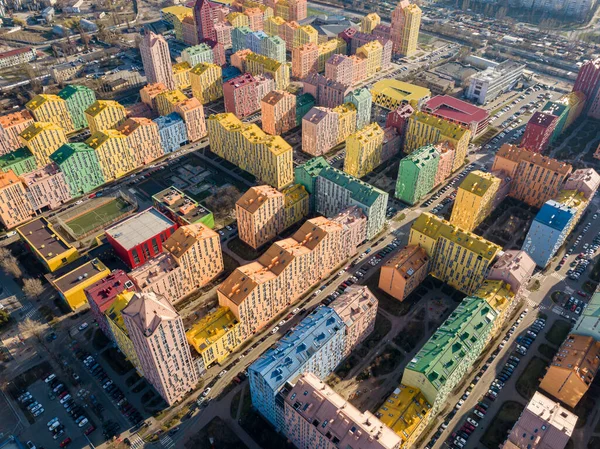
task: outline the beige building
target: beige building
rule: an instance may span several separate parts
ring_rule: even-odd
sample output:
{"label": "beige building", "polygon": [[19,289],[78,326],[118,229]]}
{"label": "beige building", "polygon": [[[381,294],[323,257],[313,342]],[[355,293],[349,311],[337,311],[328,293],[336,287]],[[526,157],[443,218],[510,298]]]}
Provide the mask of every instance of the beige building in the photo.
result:
{"label": "beige building", "polygon": [[26,222],[35,216],[35,213],[26,194],[25,188],[21,180],[16,176],[11,169],[7,172],[0,172],[0,221],[5,228],[9,229]]}
{"label": "beige building", "polygon": [[181,116],[185,123],[188,139],[188,141],[192,143],[200,140],[207,135],[207,130],[205,116],[203,106],[197,98],[193,97],[176,104],[174,110]]}
{"label": "beige building", "polygon": [[274,90],[267,94],[261,101],[261,117],[263,130],[267,133],[273,135],[280,135],[288,131],[296,126],[296,96],[288,92],[279,90]]}
{"label": "beige building", "polygon": [[137,167],[148,164],[165,154],[161,145],[158,125],[153,121],[147,118],[137,117],[131,117],[118,127],[118,131],[122,133],[126,137],[128,144],[132,151],[135,159],[135,166]]}
{"label": "beige building", "polygon": [[185,331],[182,319],[167,299],[163,296],[152,293],[136,293],[122,312],[123,319],[136,352],[145,378],[157,391],[169,406],[181,400],[192,390],[196,387],[199,379],[195,368],[193,364],[189,345],[185,337]]}
{"label": "beige building", "polygon": [[302,151],[313,156],[320,156],[330,151],[337,143],[339,120],[338,114],[329,108],[319,107],[314,107],[302,118]]}
{"label": "beige building", "polygon": [[402,302],[428,275],[429,263],[429,258],[424,249],[418,246],[407,246],[401,250],[381,267],[378,287],[382,290]]}
{"label": "beige building", "polygon": [[147,30],[139,46],[140,53],[147,80],[149,84],[158,83],[163,83],[167,89],[171,90],[176,88],[173,73],[171,58],[168,43],[162,35],[159,35]]}
{"label": "beige building", "polygon": [[56,164],[53,163],[29,173],[22,174],[20,178],[26,186],[27,196],[33,210],[40,212],[46,208],[52,210],[58,208],[66,202],[71,200],[72,198],[69,188],[66,182],[64,173],[60,171]]}
{"label": "beige building", "polygon": [[141,102],[153,109],[156,109],[156,97],[163,92],[168,90],[166,86],[162,83],[155,83],[151,84],[148,84],[140,90],[140,96]]}
{"label": "beige building", "polygon": [[344,247],[343,251],[351,257],[356,255],[358,247],[367,240],[367,217],[363,211],[359,206],[352,206],[339,212],[332,220],[333,221],[342,225],[343,231],[343,237],[342,239]]}
{"label": "beige building", "polygon": [[256,249],[273,239],[283,230],[284,218],[284,195],[280,192],[272,187],[267,185],[252,187],[236,202],[236,215],[240,239],[255,249]]}

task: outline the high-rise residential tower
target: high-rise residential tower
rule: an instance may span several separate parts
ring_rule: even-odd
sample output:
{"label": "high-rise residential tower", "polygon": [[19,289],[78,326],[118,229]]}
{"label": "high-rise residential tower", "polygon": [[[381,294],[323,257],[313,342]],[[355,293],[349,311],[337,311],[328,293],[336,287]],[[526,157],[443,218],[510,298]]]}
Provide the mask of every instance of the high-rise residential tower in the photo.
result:
{"label": "high-rise residential tower", "polygon": [[405,57],[413,55],[416,52],[422,13],[421,9],[417,5],[409,3],[409,0],[401,0],[396,7],[392,14],[391,27],[391,37],[393,44],[393,52]]}
{"label": "high-rise residential tower", "polygon": [[163,83],[170,91],[176,88],[175,82],[173,76],[172,64],[168,44],[162,35],[158,35],[150,31],[148,31],[142,40],[139,47],[144,69],[148,83]]}

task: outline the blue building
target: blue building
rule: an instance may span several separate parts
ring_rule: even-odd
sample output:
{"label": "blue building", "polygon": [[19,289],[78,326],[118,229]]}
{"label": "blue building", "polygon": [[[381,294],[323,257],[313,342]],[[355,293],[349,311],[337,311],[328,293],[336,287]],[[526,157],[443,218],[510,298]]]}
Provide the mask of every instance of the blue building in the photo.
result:
{"label": "blue building", "polygon": [[181,117],[175,112],[174,112],[166,116],[159,117],[153,120],[159,126],[159,134],[163,150],[165,154],[171,153],[177,150],[182,145],[186,143],[188,138],[185,123]]}
{"label": "blue building", "polygon": [[243,26],[241,27],[234,27],[231,32],[232,46],[232,52],[234,53],[238,51],[243,49],[248,48],[247,43],[247,37],[254,32],[247,26]]}
{"label": "blue building", "polygon": [[545,267],[564,242],[571,228],[571,225],[576,216],[577,211],[554,200],[548,200],[542,207],[536,216],[525,239],[522,249],[532,258],[539,267]]}
{"label": "blue building", "polygon": [[345,326],[341,319],[335,311],[328,307],[319,307],[301,321],[293,332],[279,340],[274,347],[268,350],[248,368],[252,402],[255,408],[270,422],[278,429],[283,427],[283,403],[278,404],[276,400],[278,393],[286,383],[293,383],[302,372],[312,372],[322,380],[333,372],[342,359],[345,341]]}

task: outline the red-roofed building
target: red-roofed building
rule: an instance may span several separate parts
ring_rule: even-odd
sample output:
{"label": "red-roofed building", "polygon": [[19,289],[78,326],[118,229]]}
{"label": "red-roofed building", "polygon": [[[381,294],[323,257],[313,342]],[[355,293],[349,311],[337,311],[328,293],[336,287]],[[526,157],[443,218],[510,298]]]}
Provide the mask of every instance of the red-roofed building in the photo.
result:
{"label": "red-roofed building", "polygon": [[37,54],[34,48],[28,47],[19,48],[0,53],[0,68],[5,68],[29,62],[36,59]]}
{"label": "red-roofed building", "polygon": [[92,313],[100,328],[110,338],[112,334],[104,312],[111,307],[117,295],[125,291],[135,291],[135,286],[126,273],[122,270],[115,270],[110,275],[87,288],[84,291]]}
{"label": "red-roofed building", "polygon": [[538,111],[533,114],[526,126],[525,131],[520,146],[530,151],[538,153],[543,153],[549,145],[550,139],[558,121],[558,117],[556,116]]}
{"label": "red-roofed building", "polygon": [[485,131],[489,122],[489,112],[482,108],[476,106],[472,104],[447,95],[440,95],[432,98],[423,106],[423,111],[452,122],[458,123],[470,130],[473,136],[475,136]]}

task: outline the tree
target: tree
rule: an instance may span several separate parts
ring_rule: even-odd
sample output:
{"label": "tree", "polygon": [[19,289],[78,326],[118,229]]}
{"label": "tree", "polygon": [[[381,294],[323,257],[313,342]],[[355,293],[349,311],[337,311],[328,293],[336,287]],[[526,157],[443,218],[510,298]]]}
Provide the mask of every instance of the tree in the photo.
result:
{"label": "tree", "polygon": [[0,309],[0,327],[2,327],[7,324],[10,320],[11,316],[10,315],[6,310],[2,309]]}
{"label": "tree", "polygon": [[27,298],[31,300],[35,299],[41,295],[45,290],[40,280],[36,278],[25,278],[23,281],[23,287],[22,289]]}
{"label": "tree", "polygon": [[231,215],[235,208],[235,204],[241,195],[237,188],[229,186],[218,191],[218,193],[214,195],[209,199],[207,200],[207,204],[210,210],[212,210],[216,217],[222,219]]}
{"label": "tree", "polygon": [[0,266],[5,273],[11,276],[16,279],[21,278],[23,274],[18,264],[17,259],[11,255],[1,260],[0,261]]}
{"label": "tree", "polygon": [[19,333],[25,338],[34,337],[40,341],[41,341],[41,336],[43,332],[43,327],[41,323],[37,321],[35,321],[30,318],[27,318],[18,325]]}
{"label": "tree", "polygon": [[0,247],[0,261],[5,259],[9,257],[12,257],[12,253],[11,252],[8,248],[4,247]]}

